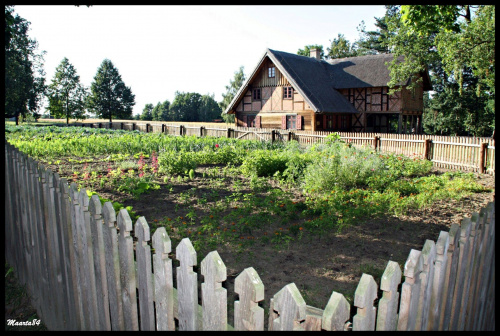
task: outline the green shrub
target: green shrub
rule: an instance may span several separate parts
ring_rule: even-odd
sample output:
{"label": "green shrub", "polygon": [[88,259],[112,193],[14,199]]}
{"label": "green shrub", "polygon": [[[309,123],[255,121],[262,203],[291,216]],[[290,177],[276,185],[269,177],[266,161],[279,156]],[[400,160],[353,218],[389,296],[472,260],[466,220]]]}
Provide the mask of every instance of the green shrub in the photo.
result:
{"label": "green shrub", "polygon": [[256,150],[247,155],[241,166],[241,170],[245,175],[250,176],[255,175],[259,177],[266,176],[272,176],[278,172],[283,172],[287,168],[286,164],[288,160],[288,156],[283,152],[272,151],[264,150]]}
{"label": "green shrub", "polygon": [[173,151],[166,151],[161,153],[158,157],[159,173],[172,175],[175,174],[183,174],[187,175],[191,169],[196,169],[197,165],[197,160],[195,152],[187,152],[181,151],[177,152]]}

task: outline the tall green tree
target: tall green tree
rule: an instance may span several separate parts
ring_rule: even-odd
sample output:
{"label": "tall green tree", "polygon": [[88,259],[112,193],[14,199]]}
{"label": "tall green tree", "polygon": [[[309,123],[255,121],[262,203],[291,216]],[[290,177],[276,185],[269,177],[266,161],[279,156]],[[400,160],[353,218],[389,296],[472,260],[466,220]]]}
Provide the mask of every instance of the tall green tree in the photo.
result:
{"label": "tall green tree", "polygon": [[354,43],[357,47],[357,51],[358,55],[362,55],[385,54],[390,53],[388,42],[389,33],[386,21],[386,16],[380,18],[374,17],[375,21],[376,30],[371,31],[367,31],[363,20],[357,29],[361,37]]}
{"label": "tall green tree", "polygon": [[80,83],[80,78],[75,68],[66,57],[65,57],[58,66],[51,83],[48,87],[47,94],[49,101],[49,105],[48,109],[53,116],[57,118],[66,118],[66,123],[69,124],[69,118],[80,119],[85,119],[85,104],[87,95],[87,91],[84,86]]}
{"label": "tall green tree", "polygon": [[352,43],[352,44],[345,38],[343,34],[338,34],[338,37],[330,40],[331,44],[330,47],[327,47],[328,55],[329,58],[334,59],[348,57],[357,56],[356,44]]}
{"label": "tall green tree", "polygon": [[[399,82],[411,79],[410,89],[422,81],[415,75],[429,67],[431,72],[441,76],[443,83],[443,90],[438,90],[428,101],[427,108],[431,108],[436,118],[443,117],[443,121],[434,125],[446,125],[447,106],[460,106],[467,111],[465,119],[455,119],[461,130],[447,130],[452,134],[464,133],[485,136],[494,129],[495,121],[491,116],[494,112],[495,82],[494,78],[495,68],[495,38],[494,29],[495,7],[483,5],[478,6],[464,5],[439,5],[427,6],[414,5],[399,7],[388,20],[388,29],[393,33],[389,38],[389,44],[395,58],[389,66],[391,73],[391,80],[388,84],[392,87]],[[477,98],[473,98],[477,107],[471,111],[466,108],[471,100],[471,90],[475,92]],[[398,63],[395,59],[400,55],[405,55],[404,61]],[[454,87],[459,95],[454,95]],[[438,70],[438,63],[443,71]]]}
{"label": "tall green tree", "polygon": [[199,116],[198,116],[200,105],[201,95],[198,93],[187,93],[176,91],[174,99],[170,107],[170,111],[174,121],[198,121]]}
{"label": "tall green tree", "polygon": [[303,48],[305,49],[300,49],[297,51],[297,55],[299,55],[308,57],[310,56],[310,52],[313,48],[314,49],[320,50],[320,55],[321,59],[324,59],[325,57],[323,47],[322,45],[317,45],[317,44],[315,45],[307,45]]}
{"label": "tall green tree", "polygon": [[89,109],[95,113],[98,118],[108,119],[112,123],[112,118],[123,119],[132,119],[132,109],[135,104],[135,95],[133,95],[131,89],[125,85],[118,71],[109,59],[105,59],[101,64],[97,71],[94,80],[91,84],[91,93],[87,102]]}
{"label": "tall green tree", "polygon": [[6,118],[15,117],[16,124],[18,124],[20,116],[25,117],[32,115],[35,119],[39,117],[38,111],[46,89],[43,65],[43,60],[44,51],[37,53],[38,44],[36,40],[29,37],[28,32],[30,23],[14,12],[13,6],[5,6],[5,111],[4,113]]}
{"label": "tall green tree", "polygon": [[154,107],[153,108],[153,104],[146,104],[140,116],[140,120],[146,121],[150,121],[153,120],[152,112]]}
{"label": "tall green tree", "polygon": [[[234,77],[226,87],[226,94],[222,93],[223,100],[219,103],[220,109],[224,112],[231,102],[235,96],[238,91],[244,83],[246,79],[244,72],[244,67],[240,66],[239,70],[234,73]],[[223,112],[222,117],[226,123],[234,123],[235,121],[234,114],[224,114]]]}

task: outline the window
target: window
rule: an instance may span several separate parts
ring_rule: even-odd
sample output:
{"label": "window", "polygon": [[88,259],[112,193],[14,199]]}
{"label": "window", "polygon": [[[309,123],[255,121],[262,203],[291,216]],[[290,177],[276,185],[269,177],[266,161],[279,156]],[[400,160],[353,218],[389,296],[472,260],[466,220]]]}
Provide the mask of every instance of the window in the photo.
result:
{"label": "window", "polygon": [[283,87],[283,98],[286,99],[292,99],[293,95],[293,88],[291,87]]}
{"label": "window", "polygon": [[270,78],[274,78],[275,76],[275,67],[271,67],[269,68],[268,69],[268,77]]}
{"label": "window", "polygon": [[255,88],[257,89],[253,89],[253,100],[260,100],[261,98],[261,89],[259,88]]}
{"label": "window", "polygon": [[256,114],[249,114],[251,115],[247,115],[247,127],[256,127]]}
{"label": "window", "polygon": [[286,118],[286,129],[296,129],[296,124],[297,116],[295,115],[287,115]]}

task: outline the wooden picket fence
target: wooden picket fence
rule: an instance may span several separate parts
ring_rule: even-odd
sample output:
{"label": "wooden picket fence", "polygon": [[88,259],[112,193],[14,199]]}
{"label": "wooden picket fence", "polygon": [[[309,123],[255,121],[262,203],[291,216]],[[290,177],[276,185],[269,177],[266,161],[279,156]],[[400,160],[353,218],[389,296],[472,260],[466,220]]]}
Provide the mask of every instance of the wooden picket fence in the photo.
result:
{"label": "wooden picket fence", "polygon": [[[160,227],[152,235],[145,217],[140,217],[134,224],[125,208],[116,213],[110,202],[102,204],[96,194],[89,199],[84,189],[78,190],[75,183],[70,183],[5,142],[5,244],[6,260],[13,268],[33,299],[32,304],[49,330],[264,330],[264,310],[261,306],[264,300],[270,299],[268,322],[268,330],[495,330],[495,217],[494,202],[451,227],[449,232],[441,231],[436,242],[427,240],[421,251],[411,250],[402,272],[399,263],[389,261],[380,281],[380,289],[371,275],[363,274],[355,291],[354,302],[356,314],[351,317],[351,306],[342,294],[333,291],[327,305],[322,309],[308,306],[294,283],[288,284],[271,298],[264,297],[264,285],[255,269],[248,267],[237,276],[234,288],[240,299],[234,302],[234,326],[228,325],[227,290],[221,285],[226,279],[226,268],[217,251],[210,252],[201,262],[200,269],[204,281],[201,285],[201,301],[198,297],[198,274],[192,270],[197,264],[197,254],[188,238],[183,238],[173,253],[170,239],[164,228]],[[180,265],[174,270],[171,258],[174,254]],[[174,271],[177,284],[174,288]]]}
{"label": "wooden picket fence", "polygon": [[[432,161],[434,166],[442,168],[495,175],[495,139],[485,137],[443,136],[416,134],[368,133],[352,132],[337,132],[344,141],[350,142],[355,146],[369,146],[381,152],[400,154],[414,158],[426,159]],[[146,132],[161,132],[176,136],[211,136],[266,141],[289,141],[294,140],[305,146],[325,142],[328,135],[334,132],[267,129],[247,127],[237,127],[231,128],[224,124],[214,123],[210,125],[190,123],[186,126],[178,123],[158,123],[118,122],[108,123],[73,123],[72,126],[134,130]],[[58,124],[63,127],[67,124]]]}

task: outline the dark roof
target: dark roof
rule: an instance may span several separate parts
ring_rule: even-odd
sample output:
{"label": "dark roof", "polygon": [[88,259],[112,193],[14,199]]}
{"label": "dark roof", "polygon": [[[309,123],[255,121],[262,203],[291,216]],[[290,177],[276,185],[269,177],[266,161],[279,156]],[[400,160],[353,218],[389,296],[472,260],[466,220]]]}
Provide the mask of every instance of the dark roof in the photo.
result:
{"label": "dark roof", "polygon": [[[265,58],[269,57],[297,91],[301,94],[315,112],[329,112],[358,113],[354,106],[336,89],[374,87],[384,87],[390,80],[390,73],[387,65],[393,60],[393,54],[382,54],[352,57],[325,61],[285,52],[267,49],[256,68],[245,84],[240,89],[227,109],[226,113],[233,108],[234,104],[239,101],[247,86],[252,80]],[[431,89],[427,72],[424,74],[424,90]]]}
{"label": "dark roof", "polygon": [[[387,86],[387,84],[390,80],[390,72],[387,65],[393,60],[393,54],[378,54],[376,55],[370,55],[328,60],[327,62],[331,65],[327,67],[333,85],[336,89],[374,87],[380,87]],[[402,60],[402,56],[398,59]],[[407,85],[409,83],[403,83]]]}
{"label": "dark roof", "polygon": [[333,88],[329,75],[325,70],[326,63],[313,58],[268,49],[268,54],[278,68],[288,79],[307,101],[312,108],[317,112],[344,112],[359,113],[352,104],[341,94]]}

